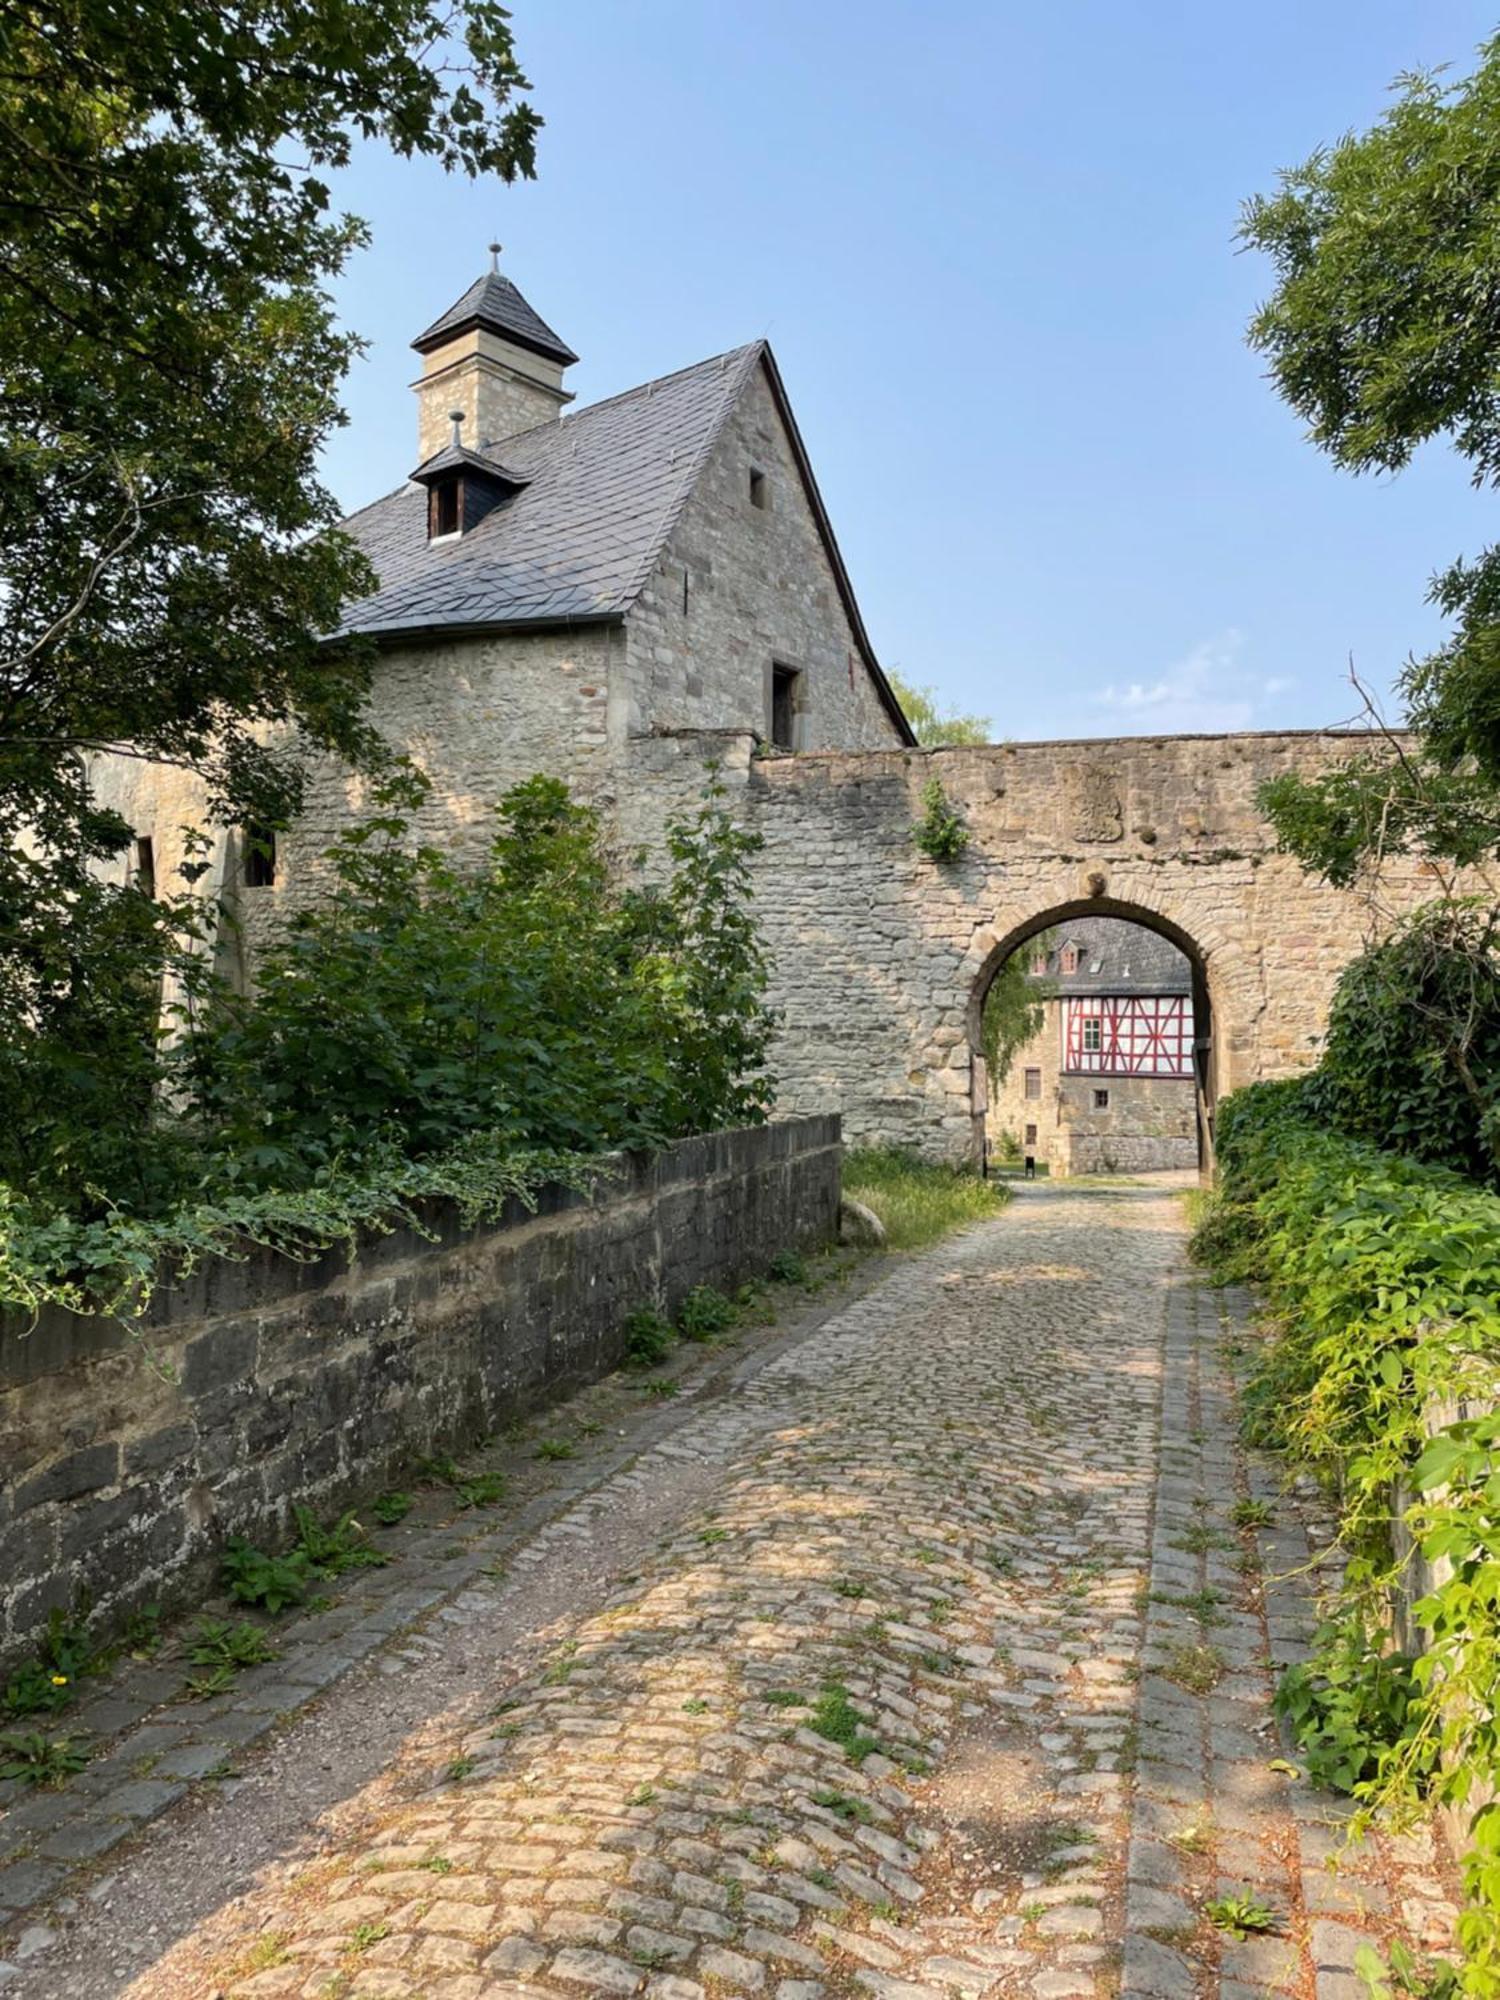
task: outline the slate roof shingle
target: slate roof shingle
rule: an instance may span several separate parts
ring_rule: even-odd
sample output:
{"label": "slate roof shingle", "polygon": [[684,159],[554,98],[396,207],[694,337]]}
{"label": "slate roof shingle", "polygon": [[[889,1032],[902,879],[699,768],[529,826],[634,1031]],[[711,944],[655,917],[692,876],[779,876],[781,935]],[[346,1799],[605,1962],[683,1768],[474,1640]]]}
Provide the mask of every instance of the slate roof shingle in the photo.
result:
{"label": "slate roof shingle", "polygon": [[410,344],[422,354],[447,343],[472,327],[486,327],[523,347],[568,366],[579,359],[523,297],[515,285],[498,272],[488,272],[474,282],[461,298]]}
{"label": "slate roof shingle", "polygon": [[458,541],[433,548],[426,538],[426,493],[410,483],[349,518],[343,525],[367,554],[381,582],[377,592],[348,608],[344,630],[384,635],[545,622],[592,621],[624,614],[645,582],[745,381],[766,350],[759,340],[499,442],[493,449],[510,473],[527,481]]}
{"label": "slate roof shingle", "polygon": [[[1191,991],[1191,969],[1187,957],[1166,938],[1144,926],[1118,917],[1084,917],[1064,921],[1051,932],[1052,947],[1048,955],[1046,979],[1056,995],[1184,995]],[[1080,947],[1079,969],[1074,974],[1060,971],[1061,949],[1070,944]],[[1035,943],[1020,947],[1031,964]]]}

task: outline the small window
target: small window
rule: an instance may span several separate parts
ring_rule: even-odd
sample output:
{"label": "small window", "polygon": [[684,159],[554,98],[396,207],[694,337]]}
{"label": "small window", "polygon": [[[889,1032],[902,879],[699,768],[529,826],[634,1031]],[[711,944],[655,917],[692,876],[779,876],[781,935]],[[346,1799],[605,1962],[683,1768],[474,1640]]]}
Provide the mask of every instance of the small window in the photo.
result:
{"label": "small window", "polygon": [[1109,1092],[1107,1088],[1098,1088],[1093,1091],[1093,1105],[1096,1110],[1107,1109],[1109,1104]]}
{"label": "small window", "polygon": [[795,734],[800,674],[797,670],[781,666],[774,666],[772,672],[771,737],[774,747],[789,751],[795,748]]}
{"label": "small window", "polygon": [[153,840],[148,835],[136,838],[132,876],[133,884],[141,894],[149,899],[154,899],[156,895],[156,877]]}
{"label": "small window", "polygon": [[749,472],[749,496],[752,507],[763,511],[769,509],[769,490],[766,475],[758,469],[752,467]]}
{"label": "small window", "polygon": [[457,533],[460,526],[461,494],[461,480],[449,478],[433,486],[429,493],[429,538],[436,538]]}
{"label": "small window", "polygon": [[1040,977],[1045,975],[1047,971],[1047,957],[1045,953],[1038,953],[1033,956],[1031,963],[1031,972],[1033,976]]}
{"label": "small window", "polygon": [[274,830],[263,826],[247,826],[242,833],[243,858],[242,865],[242,880],[246,887],[273,887],[276,881],[277,859],[276,836]]}
{"label": "small window", "polygon": [[1099,1052],[1102,1048],[1102,1023],[1098,1017],[1090,1017],[1082,1021],[1082,1047],[1087,1052]]}
{"label": "small window", "polygon": [[1069,945],[1063,948],[1061,956],[1061,970],[1066,974],[1076,973],[1079,969],[1080,953],[1078,946]]}
{"label": "small window", "polygon": [[1041,1098],[1041,1071],[1039,1067],[1027,1067],[1024,1073],[1024,1097],[1029,1100],[1036,1100]]}
{"label": "small window", "polygon": [[1025,1132],[1024,1145],[1029,1148],[1036,1146],[1038,1129],[1035,1124],[1028,1124],[1024,1127]]}

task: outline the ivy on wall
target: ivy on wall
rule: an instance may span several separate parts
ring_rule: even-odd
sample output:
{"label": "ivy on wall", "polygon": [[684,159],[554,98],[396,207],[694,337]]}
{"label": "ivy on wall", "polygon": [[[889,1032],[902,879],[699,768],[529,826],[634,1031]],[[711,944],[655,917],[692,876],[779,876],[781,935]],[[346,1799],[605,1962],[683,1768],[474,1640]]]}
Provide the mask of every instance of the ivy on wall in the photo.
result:
{"label": "ivy on wall", "polygon": [[[1253,1087],[1225,1101],[1218,1124],[1220,1187],[1195,1236],[1194,1251],[1219,1277],[1261,1284],[1271,1333],[1246,1395],[1250,1434],[1315,1470],[1338,1495],[1346,1567],[1311,1661],[1284,1678],[1280,1699],[1316,1775],[1351,1792],[1364,1813],[1411,1814],[1436,1801],[1470,1813],[1457,1991],[1486,2000],[1500,1994],[1500,1721],[1500,1197],[1452,1171],[1331,1132],[1319,1110],[1316,1078]],[[1441,1577],[1413,1608],[1418,1650],[1405,1657],[1392,1644],[1391,1602],[1404,1577],[1391,1532],[1392,1493],[1411,1495],[1404,1516],[1415,1546]]]}

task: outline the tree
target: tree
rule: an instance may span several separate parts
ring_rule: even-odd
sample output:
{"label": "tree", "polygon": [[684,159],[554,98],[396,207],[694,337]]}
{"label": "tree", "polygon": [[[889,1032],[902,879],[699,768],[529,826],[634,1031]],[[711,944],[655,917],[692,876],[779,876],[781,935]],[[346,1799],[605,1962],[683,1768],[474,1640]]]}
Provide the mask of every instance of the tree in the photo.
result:
{"label": "tree", "polygon": [[494,0],[303,0],[181,1],[0,0],[0,944],[0,1055],[24,1062],[31,1039],[57,1031],[71,1047],[97,996],[125,978],[101,954],[134,951],[133,988],[166,958],[174,920],[87,884],[129,831],[91,798],[88,753],[111,747],[201,772],[216,817],[280,823],[297,808],[305,756],[326,749],[369,764],[380,748],[362,713],[370,661],[358,647],[330,642],[346,600],[372,587],[367,563],[333,527],[340,510],[317,476],[318,452],[341,417],[338,384],[359,341],[336,325],[325,290],[365,231],[333,210],[325,173],[348,162],[355,141],[375,139],[464,173],[531,174],[536,127],[504,11]]}
{"label": "tree", "polygon": [[895,673],[888,673],[887,677],[911,725],[919,743],[925,747],[943,747],[989,743],[992,739],[992,725],[989,718],[966,715],[940,707],[937,692],[929,686],[910,685]]}
{"label": "tree", "polygon": [[[1400,471],[1423,442],[1445,436],[1469,462],[1477,486],[1500,478],[1500,46],[1500,36],[1483,46],[1474,74],[1454,85],[1428,73],[1398,78],[1393,105],[1370,131],[1345,138],[1282,175],[1279,191],[1246,204],[1242,239],[1272,256],[1278,284],[1249,329],[1284,399],[1308,422],[1311,439],[1347,471]],[[1278,780],[1263,795],[1287,849],[1336,882],[1351,882],[1363,863],[1412,847],[1462,866],[1500,852],[1500,549],[1491,547],[1473,562],[1457,561],[1434,578],[1430,599],[1456,621],[1449,642],[1428,658],[1408,661],[1400,682],[1418,744],[1414,751],[1385,736],[1367,754],[1322,781]]]}
{"label": "tree", "polygon": [[1045,1001],[1056,994],[1055,983],[1031,974],[1030,967],[1040,957],[1044,960],[1052,945],[1052,933],[1041,933],[1011,954],[997,971],[983,1002],[981,1039],[992,1096],[996,1098],[1014,1060],[1024,1046],[1041,1030],[1045,1019]]}

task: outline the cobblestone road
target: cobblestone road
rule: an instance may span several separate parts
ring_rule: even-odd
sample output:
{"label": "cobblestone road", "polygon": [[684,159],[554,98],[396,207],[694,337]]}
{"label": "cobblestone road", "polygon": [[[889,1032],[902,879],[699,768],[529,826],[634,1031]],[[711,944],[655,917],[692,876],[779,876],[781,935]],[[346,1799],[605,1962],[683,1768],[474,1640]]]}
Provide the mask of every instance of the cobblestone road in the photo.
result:
{"label": "cobblestone road", "polygon": [[[922,2000],[967,1996],[1357,1994],[1348,1966],[1355,1939],[1393,1920],[1440,1935],[1452,1917],[1426,1841],[1366,1849],[1338,1876],[1321,1866],[1337,1842],[1322,1802],[1284,1769],[1266,1717],[1268,1649],[1285,1659],[1306,1636],[1302,1585],[1261,1603],[1254,1534],[1236,1527],[1235,1501],[1266,1497],[1265,1554],[1304,1563],[1310,1546],[1265,1472],[1237,1460],[1217,1301],[1185,1272],[1177,1194],[1160,1188],[1082,1189],[1028,1187],[1007,1214],[908,1264],[538,1536],[517,1566],[547,1564],[560,1536],[589,1536],[682,1453],[719,1468],[706,1507],[681,1521],[601,1612],[565,1624],[548,1663],[462,1736],[412,1750],[354,1838],[309,1872],[282,1875],[203,1927],[127,1988],[133,2000],[220,1993],[244,2000],[478,2000],[578,1994]],[[1225,1886],[1254,1888],[1275,1911],[1281,1935],[1232,1943],[1203,1918],[1201,1904]]]}

